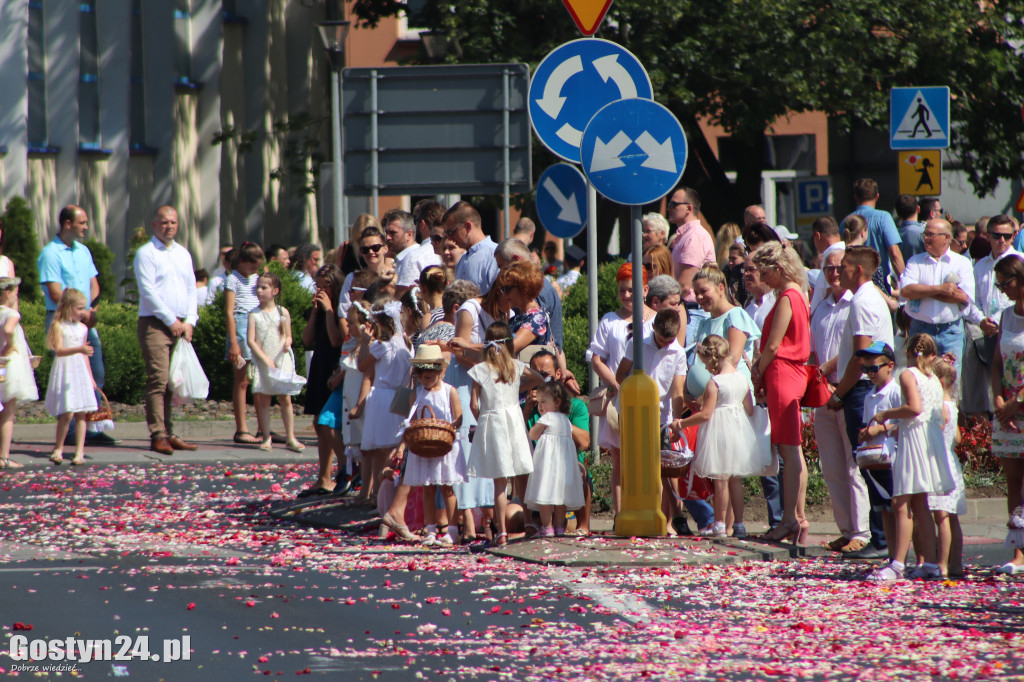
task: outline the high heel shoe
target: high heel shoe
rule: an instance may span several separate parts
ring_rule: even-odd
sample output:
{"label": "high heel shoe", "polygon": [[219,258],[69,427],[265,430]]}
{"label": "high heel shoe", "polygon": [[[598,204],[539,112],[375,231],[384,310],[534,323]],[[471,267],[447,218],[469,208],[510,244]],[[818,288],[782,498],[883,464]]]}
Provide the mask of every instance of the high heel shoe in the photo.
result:
{"label": "high heel shoe", "polygon": [[797,521],[781,522],[773,529],[761,535],[759,539],[764,541],[780,543],[793,537],[795,544],[798,539],[798,534],[801,529]]}

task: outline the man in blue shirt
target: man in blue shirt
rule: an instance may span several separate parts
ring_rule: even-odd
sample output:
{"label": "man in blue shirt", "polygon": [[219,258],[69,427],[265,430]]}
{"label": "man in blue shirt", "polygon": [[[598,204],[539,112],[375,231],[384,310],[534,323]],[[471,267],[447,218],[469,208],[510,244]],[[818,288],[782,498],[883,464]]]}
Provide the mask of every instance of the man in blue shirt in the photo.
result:
{"label": "man in blue shirt", "polygon": [[[36,262],[46,306],[45,329],[49,330],[57,307],[65,289],[73,288],[84,293],[91,305],[95,301],[100,292],[95,265],[90,251],[80,240],[84,239],[88,226],[88,216],[81,207],[70,205],[62,209],[58,217],[59,229],[54,239],[43,248]],[[89,358],[92,374],[98,388],[102,389],[105,382],[102,347],[96,328],[96,308],[91,307],[89,317],[85,321],[89,329],[87,340],[94,350],[94,354]],[[115,445],[122,442],[100,431],[90,431],[87,437],[87,443],[103,445]]]}
{"label": "man in blue shirt", "polygon": [[925,251],[923,238],[924,222],[919,221],[920,206],[914,196],[907,194],[902,194],[897,199],[895,206],[897,216],[900,220],[897,228],[901,239],[900,249],[905,264],[912,256]]}
{"label": "man in blue shirt", "polygon": [[448,209],[443,218],[446,236],[466,250],[456,265],[455,272],[456,279],[465,279],[476,283],[482,293],[487,293],[498,274],[498,266],[494,258],[496,243],[483,232],[480,214],[469,202],[459,201]]}
{"label": "man in blue shirt", "polygon": [[892,216],[888,213],[875,208],[879,195],[877,183],[871,179],[863,178],[856,181],[853,186],[854,198],[858,205],[853,212],[864,217],[868,224],[868,245],[875,249],[881,257],[880,269],[885,278],[888,290],[888,275],[894,271],[898,276],[902,275],[905,265],[900,249],[901,239]]}

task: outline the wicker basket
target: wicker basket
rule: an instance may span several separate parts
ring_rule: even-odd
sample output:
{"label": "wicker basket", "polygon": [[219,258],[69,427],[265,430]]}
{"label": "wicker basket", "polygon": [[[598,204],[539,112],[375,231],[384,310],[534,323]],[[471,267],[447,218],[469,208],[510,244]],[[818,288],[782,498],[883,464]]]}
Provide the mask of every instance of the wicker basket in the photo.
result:
{"label": "wicker basket", "polygon": [[113,416],[107,397],[102,391],[97,391],[102,399],[102,405],[99,409],[87,413],[85,418],[87,422],[98,422],[108,420],[112,420]]}
{"label": "wicker basket", "polygon": [[[451,451],[455,438],[456,430],[450,422],[436,418],[435,414],[431,406],[425,404],[420,412],[420,418],[411,420],[404,434],[403,438],[410,452],[422,457],[443,457]],[[426,410],[430,410],[431,417],[427,419],[424,415]]]}
{"label": "wicker basket", "polygon": [[680,477],[687,473],[687,468],[694,458],[694,453],[690,447],[684,435],[680,440],[673,439],[670,429],[666,426],[661,429],[661,448],[660,452],[661,468],[661,476],[673,478]]}

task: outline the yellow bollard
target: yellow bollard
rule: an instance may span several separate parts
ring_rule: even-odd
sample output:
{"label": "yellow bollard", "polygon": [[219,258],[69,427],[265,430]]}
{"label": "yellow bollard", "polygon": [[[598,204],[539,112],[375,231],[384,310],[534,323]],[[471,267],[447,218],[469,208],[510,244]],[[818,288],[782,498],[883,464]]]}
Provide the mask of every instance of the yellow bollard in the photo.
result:
{"label": "yellow bollard", "polygon": [[660,441],[660,399],[657,385],[652,377],[635,370],[621,385],[619,392],[621,499],[621,508],[615,520],[615,534],[619,536],[637,536],[648,537],[666,535],[667,520],[661,510]]}

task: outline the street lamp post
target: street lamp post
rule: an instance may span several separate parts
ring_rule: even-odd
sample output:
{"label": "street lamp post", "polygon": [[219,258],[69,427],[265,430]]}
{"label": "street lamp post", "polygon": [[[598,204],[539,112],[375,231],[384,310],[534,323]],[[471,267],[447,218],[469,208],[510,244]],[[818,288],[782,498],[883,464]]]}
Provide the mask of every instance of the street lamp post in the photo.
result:
{"label": "street lamp post", "polygon": [[342,70],[345,60],[344,49],[351,21],[327,21],[319,24],[319,32],[330,63],[332,73],[331,84],[331,108],[333,163],[333,185],[335,246],[342,244],[346,238],[345,231],[346,220],[344,214],[343,177],[344,169],[342,151],[342,119],[341,102]]}

